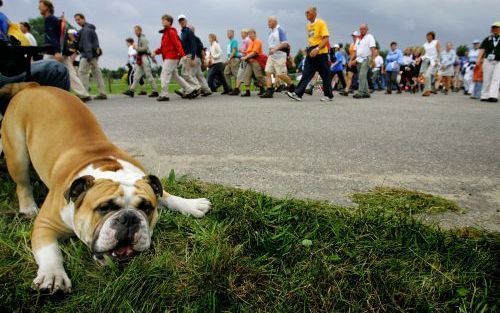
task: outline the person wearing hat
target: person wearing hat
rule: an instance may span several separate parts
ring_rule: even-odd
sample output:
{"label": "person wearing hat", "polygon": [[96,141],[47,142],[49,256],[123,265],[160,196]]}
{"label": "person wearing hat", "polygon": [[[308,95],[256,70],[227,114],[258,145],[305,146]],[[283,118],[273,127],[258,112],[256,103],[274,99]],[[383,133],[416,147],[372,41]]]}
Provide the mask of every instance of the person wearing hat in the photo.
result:
{"label": "person wearing hat", "polygon": [[479,50],[480,42],[479,40],[474,40],[472,44],[472,48],[468,52],[468,60],[466,64],[464,64],[463,76],[464,86],[464,95],[469,95],[473,93],[474,87],[473,75],[474,69],[476,65],[479,54]]}
{"label": "person wearing hat", "polygon": [[196,38],[194,32],[188,27],[188,23],[187,19],[185,15],[180,14],[177,19],[181,28],[181,33],[180,37],[183,49],[187,57],[182,60],[181,77],[190,85],[196,90],[201,91],[201,87],[196,76],[196,68],[197,64],[196,60],[197,44]]}
{"label": "person wearing hat", "polygon": [[353,84],[353,80],[355,75],[357,74],[356,57],[356,42],[360,35],[359,31],[355,31],[351,34],[353,41],[349,47],[349,55],[347,64],[346,69],[346,83],[345,90],[339,93],[343,96],[348,96],[350,89]]}
{"label": "person wearing hat", "polygon": [[67,31],[67,35],[63,43],[62,48],[62,59],[60,62],[64,64],[67,69],[69,73],[71,90],[84,102],[88,102],[92,99],[89,94],[87,88],[86,90],[78,75],[74,66],[74,61],[78,54],[78,40],[77,42],[78,32],[74,29],[70,29]]}
{"label": "person wearing hat", "polygon": [[342,88],[345,88],[346,84],[344,74],[344,56],[342,52],[340,50],[340,46],[339,44],[335,44],[333,48],[334,50],[334,60],[330,68],[331,72],[331,78],[332,82],[335,76],[337,77],[338,81],[342,86]]}
{"label": "person wearing hat", "polygon": [[498,102],[498,97],[500,85],[500,21],[492,24],[491,27],[491,35],[484,39],[480,46],[480,50],[478,58],[478,65],[483,67],[483,84],[481,92],[481,101],[494,102]]}

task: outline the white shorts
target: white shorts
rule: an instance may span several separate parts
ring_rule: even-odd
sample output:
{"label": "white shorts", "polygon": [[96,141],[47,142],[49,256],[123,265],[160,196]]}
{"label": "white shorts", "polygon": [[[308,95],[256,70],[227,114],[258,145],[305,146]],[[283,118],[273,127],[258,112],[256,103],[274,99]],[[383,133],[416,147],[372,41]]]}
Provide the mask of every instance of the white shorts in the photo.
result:
{"label": "white shorts", "polygon": [[274,59],[276,58],[269,57],[267,60],[265,68],[265,72],[277,75],[280,75],[287,74],[287,70],[286,61],[287,61],[286,57],[284,58],[280,58]]}

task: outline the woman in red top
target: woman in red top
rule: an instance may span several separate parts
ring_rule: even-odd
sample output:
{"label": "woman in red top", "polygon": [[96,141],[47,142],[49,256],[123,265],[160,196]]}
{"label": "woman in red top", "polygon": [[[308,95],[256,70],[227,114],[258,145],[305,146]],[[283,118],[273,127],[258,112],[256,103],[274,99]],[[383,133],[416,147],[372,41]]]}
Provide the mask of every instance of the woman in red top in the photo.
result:
{"label": "woman in red top", "polygon": [[173,17],[169,15],[164,15],[162,18],[162,23],[165,28],[159,32],[163,34],[160,48],[155,50],[152,55],[153,59],[157,55],[161,54],[163,58],[163,64],[160,79],[161,77],[161,90],[160,95],[157,99],[157,101],[169,101],[168,92],[171,79],[173,78],[186,93],[186,98],[192,98],[196,93],[195,88],[190,85],[178,74],[177,67],[181,58],[185,58],[185,54],[178,36],[176,29],[172,27]]}

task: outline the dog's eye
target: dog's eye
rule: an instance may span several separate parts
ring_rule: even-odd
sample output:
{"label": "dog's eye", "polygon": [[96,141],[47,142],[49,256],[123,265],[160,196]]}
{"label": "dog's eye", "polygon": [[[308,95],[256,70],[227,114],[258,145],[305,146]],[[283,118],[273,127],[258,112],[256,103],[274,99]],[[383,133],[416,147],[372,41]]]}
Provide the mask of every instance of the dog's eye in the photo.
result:
{"label": "dog's eye", "polygon": [[99,213],[104,215],[112,211],[113,211],[117,210],[117,206],[109,204],[108,205],[104,205],[99,207],[97,210]]}
{"label": "dog's eye", "polygon": [[144,201],[140,203],[137,208],[147,214],[150,214],[154,209],[152,205]]}

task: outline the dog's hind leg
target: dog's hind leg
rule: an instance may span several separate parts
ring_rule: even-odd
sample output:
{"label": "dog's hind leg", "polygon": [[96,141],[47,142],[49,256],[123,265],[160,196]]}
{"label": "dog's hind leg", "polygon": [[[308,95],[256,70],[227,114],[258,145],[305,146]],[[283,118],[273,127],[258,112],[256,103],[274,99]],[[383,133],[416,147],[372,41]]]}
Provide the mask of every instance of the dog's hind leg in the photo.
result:
{"label": "dog's hind leg", "polygon": [[191,215],[198,218],[204,217],[204,216],[211,208],[211,204],[209,200],[204,198],[196,199],[187,199],[177,196],[171,195],[164,191],[162,196],[159,200],[159,205],[166,207],[171,210],[180,212],[186,215]]}
{"label": "dog's hind leg", "polygon": [[[20,213],[32,218],[38,213],[38,208],[34,200],[33,193],[33,189],[30,180],[29,172],[30,168],[30,159],[25,139],[25,134],[17,129],[7,135],[5,134],[9,131],[2,130],[2,141],[8,169],[10,175],[16,184],[16,191],[18,198]],[[4,125],[5,128],[8,125]]]}

